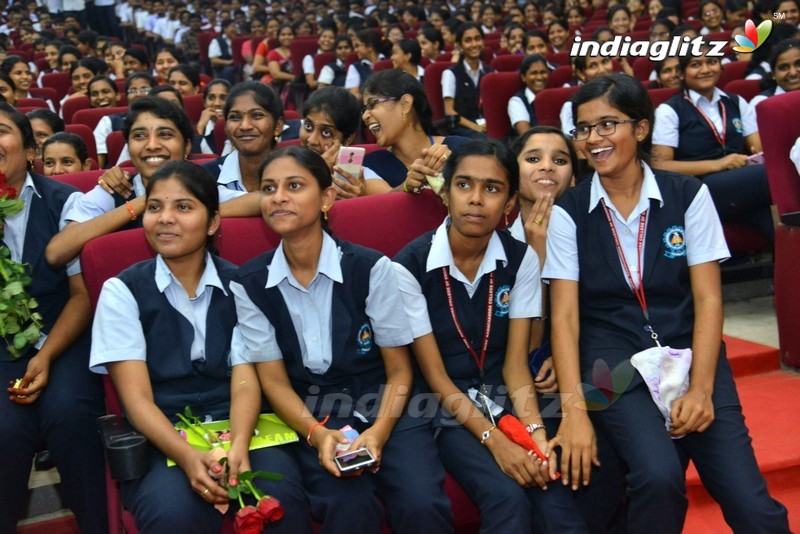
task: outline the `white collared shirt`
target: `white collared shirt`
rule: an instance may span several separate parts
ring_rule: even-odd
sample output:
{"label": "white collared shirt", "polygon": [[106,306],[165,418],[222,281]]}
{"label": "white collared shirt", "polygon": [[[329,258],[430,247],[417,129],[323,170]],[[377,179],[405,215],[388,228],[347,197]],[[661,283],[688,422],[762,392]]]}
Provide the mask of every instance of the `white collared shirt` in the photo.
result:
{"label": "white collared shirt", "polygon": [[[127,285],[118,278],[114,277],[107,280],[104,284],[99,298],[92,328],[92,343],[90,357],[90,368],[93,372],[107,374],[105,365],[109,363],[129,360],[146,361],[147,343],[140,321],[134,319],[139,319],[140,313],[138,304]],[[166,298],[169,304],[193,325],[194,334],[190,353],[192,361],[205,360],[207,315],[213,293],[209,288],[218,288],[228,297],[210,254],[205,255],[205,268],[197,287],[195,297],[191,298],[160,255],[156,256],[155,282],[158,289]]]}
{"label": "white collared shirt", "polygon": [[[706,185],[702,185],[684,215],[685,227],[684,239],[688,265],[692,266],[712,261],[722,261],[728,258],[729,254],[719,218]],[[602,208],[601,198],[611,211],[614,224],[627,265],[636,284],[639,270],[637,245],[641,213],[649,208],[651,199],[658,201],[663,208],[664,201],[654,175],[649,166],[643,163],[644,176],[639,201],[626,220],[612,203],[597,174],[592,177],[588,212]],[[580,281],[576,223],[562,207],[555,205],[552,210],[548,227],[546,257],[542,278]],[[644,242],[642,252],[644,257]]]}
{"label": "white collared shirt", "polygon": [[364,59],[350,65],[347,70],[345,82],[344,89],[360,88],[361,84],[361,76],[355,65],[360,62],[368,65],[373,68],[373,63],[366,59]]}
{"label": "white collared shirt", "polygon": [[[277,248],[269,266],[265,288],[277,287],[282,296],[297,334],[304,366],[311,372],[321,375],[328,370],[333,360],[332,303],[334,283],[344,283],[341,267],[342,251],[328,234],[324,233],[316,275],[306,289],[293,276],[283,251],[283,242]],[[404,346],[412,341],[408,317],[402,311],[402,302],[392,264],[386,257],[381,257],[372,268],[369,279],[369,295],[366,301],[366,312],[372,328],[376,345],[386,347]],[[231,353],[231,365],[281,360],[283,356],[278,345],[275,329],[264,314],[251,300],[242,285],[232,281],[230,287],[236,299],[238,324],[234,331]]]}
{"label": "white collared shirt", "polygon": [[[680,140],[679,131],[680,123],[678,115],[674,109],[664,102],[655,110],[655,123],[653,131],[653,145],[662,145],[677,148]],[[717,132],[721,132],[723,128],[723,123],[718,104],[724,94],[719,88],[715,88],[711,101],[692,90],[687,91],[692,102],[712,121]],[[743,98],[737,95],[728,95],[729,97],[738,99],[740,115],[742,126],[742,134],[744,138],[758,131],[754,108]]]}
{"label": "white collared shirt", "polygon": [[[24,207],[20,212],[6,217],[3,240],[10,250],[12,260],[21,263],[23,258],[25,238],[30,214],[31,202],[34,195],[41,198],[41,194],[35,188],[31,175],[27,173],[22,188],[18,193],[18,198],[24,201]],[[62,208],[59,224],[59,230],[63,229],[68,223],[67,215],[84,197],[83,193],[76,191],[70,195]],[[75,258],[66,265],[66,272],[69,277],[81,273],[80,258]]]}
{"label": "white collared shirt", "polygon": [[220,203],[225,202],[237,197],[244,195],[247,191],[241,179],[241,174],[238,156],[238,151],[233,150],[219,166],[220,172],[217,182],[219,191],[219,199]]}
{"label": "white collared shirt", "polygon": [[[470,298],[473,297],[484,276],[495,271],[499,261],[505,266],[508,261],[501,241],[496,232],[492,234],[474,280],[470,280],[458,269],[453,258],[448,237],[448,228],[450,221],[448,216],[433,235],[426,263],[426,273],[448,266],[450,276],[463,284]],[[509,294],[509,319],[541,317],[541,289],[538,260],[537,256],[531,247],[528,247],[518,270],[515,283]],[[402,264],[394,263],[406,313],[410,318],[413,337],[417,339],[433,331],[428,312],[427,298],[444,298],[444,296],[424,295],[419,282]]]}
{"label": "white collared shirt", "polygon": [[[515,95],[509,99],[507,108],[510,121],[512,127],[519,122],[531,122],[531,117],[525,104],[520,97]],[[526,87],[523,95],[529,104],[533,104],[536,97],[535,93],[531,89]]]}
{"label": "white collared shirt", "polygon": [[524,223],[520,212],[512,224],[508,229],[512,236],[519,241],[527,244],[527,239],[525,234]]}
{"label": "white collared shirt", "polygon": [[[87,193],[66,212],[66,220],[81,223],[97,217],[115,209],[114,200],[113,196],[109,193],[101,186],[97,185],[91,191]],[[145,187],[140,175],[136,174],[131,180],[134,191],[134,198],[145,194]]]}

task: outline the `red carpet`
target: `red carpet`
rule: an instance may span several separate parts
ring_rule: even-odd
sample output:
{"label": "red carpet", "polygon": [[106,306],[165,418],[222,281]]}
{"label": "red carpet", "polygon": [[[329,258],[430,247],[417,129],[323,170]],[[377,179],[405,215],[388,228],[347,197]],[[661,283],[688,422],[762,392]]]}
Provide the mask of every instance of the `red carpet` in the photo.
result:
{"label": "red carpet", "polygon": [[[732,366],[745,417],[761,471],[766,477],[771,494],[788,508],[791,530],[800,532],[800,465],[800,376],[779,370],[779,353],[776,349],[734,338],[726,338],[729,359]],[[705,491],[694,468],[690,467],[687,477],[690,505],[684,532],[688,534],[701,534],[730,532],[717,505]]]}

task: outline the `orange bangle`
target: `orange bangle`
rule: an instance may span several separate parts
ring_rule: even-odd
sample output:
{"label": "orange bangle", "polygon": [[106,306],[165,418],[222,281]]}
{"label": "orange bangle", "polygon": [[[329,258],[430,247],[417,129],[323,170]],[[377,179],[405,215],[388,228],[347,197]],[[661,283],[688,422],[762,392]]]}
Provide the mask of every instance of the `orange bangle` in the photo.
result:
{"label": "orange bangle", "polygon": [[307,443],[311,446],[312,445],[311,438],[313,431],[319,426],[324,426],[328,421],[331,415],[327,415],[322,421],[318,421],[314,423],[311,427],[309,431],[306,439]]}
{"label": "orange bangle", "polygon": [[126,200],[125,205],[130,214],[130,221],[134,221],[138,219],[138,217],[130,202]]}

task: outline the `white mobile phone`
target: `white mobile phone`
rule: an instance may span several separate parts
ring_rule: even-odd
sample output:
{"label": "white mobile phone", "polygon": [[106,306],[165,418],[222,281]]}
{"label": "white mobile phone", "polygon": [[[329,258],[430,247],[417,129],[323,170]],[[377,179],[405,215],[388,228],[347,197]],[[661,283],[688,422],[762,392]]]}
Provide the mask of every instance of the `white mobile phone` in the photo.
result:
{"label": "white mobile phone", "polygon": [[340,147],[338,154],[336,165],[356,178],[360,176],[365,154],[365,149],[362,147]]}
{"label": "white mobile phone", "polygon": [[372,466],[375,462],[375,460],[367,448],[361,448],[353,451],[333,457],[338,469],[343,473],[363,469]]}

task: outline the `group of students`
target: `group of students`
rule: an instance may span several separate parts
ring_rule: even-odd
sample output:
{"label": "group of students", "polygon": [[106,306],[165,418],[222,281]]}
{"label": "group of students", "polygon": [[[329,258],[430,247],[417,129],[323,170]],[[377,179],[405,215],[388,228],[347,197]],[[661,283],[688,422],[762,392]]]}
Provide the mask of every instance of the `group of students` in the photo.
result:
{"label": "group of students", "polygon": [[[257,484],[282,502],[287,515],[270,529],[310,532],[312,517],[327,530],[378,531],[385,518],[394,531],[451,531],[453,519],[443,485],[447,471],[479,507],[482,530],[600,532],[621,524],[631,531],[680,532],[686,512],[685,469],[690,458],[734,531],[788,532],[786,509],[770,497],[755,461],[721,339],[722,310],[718,264],[729,255],[708,187],[695,179],[648,167],[654,113],[644,86],[625,74],[604,75],[582,86],[571,103],[575,124],[570,139],[554,128],[536,127],[522,135],[513,152],[497,141],[429,138],[424,92],[410,74],[388,72],[373,76],[364,89],[362,118],[382,143],[402,145],[402,128],[410,128],[427,142],[400,180],[407,195],[420,191],[428,175],[442,174],[448,217],[439,228],[414,240],[392,259],[332,236],[326,229],[327,212],[342,192],[328,160],[333,143],[350,143],[329,121],[339,111],[320,101],[305,110],[304,146],[271,150],[281,127],[281,103],[272,90],[256,81],[235,86],[225,101],[226,130],[236,151],[205,168],[186,161],[194,131],[182,109],[150,95],[133,103],[123,126],[136,176],[112,167],[88,195],[28,171],[36,145],[30,120],[7,104],[0,104],[0,148],[8,184],[20,190],[29,210],[6,219],[5,240],[14,258],[32,265],[31,291],[45,320],[43,339],[21,359],[0,361],[4,380],[22,379],[2,417],[9,473],[0,493],[3,526],[12,529],[22,506],[31,457],[43,437],[60,471],[66,501],[87,533],[106,529],[102,455],[93,422],[103,411],[99,373],[110,373],[130,422],[149,440],[149,470],[142,479],[121,484],[123,501],[142,531],[217,531],[224,517],[211,506],[228,501],[225,485],[249,468],[281,473],[282,481]],[[694,351],[688,390],[673,403],[669,429],[638,374],[615,401],[602,410],[589,410],[582,394],[598,361],[615,370],[654,342],[642,324],[657,332],[661,343]],[[157,255],[105,282],[87,341],[91,310],[77,257],[88,239],[139,224]],[[213,240],[226,209],[260,214],[282,242],[238,268],[214,255]],[[187,405],[200,417],[231,420],[232,440],[226,481],[210,455],[194,450],[174,431],[175,414]],[[256,417],[267,406],[300,435],[298,443],[248,452]],[[356,477],[342,477],[332,460],[338,445],[368,448],[378,465]],[[543,454],[541,459],[509,439],[496,425],[505,414],[515,414]],[[560,391],[560,418],[543,418],[537,392]],[[571,188],[578,167],[573,143],[596,171],[592,179]],[[424,416],[408,413],[406,405],[417,394],[433,394],[433,410]],[[550,337],[553,357],[532,372],[528,355]],[[509,231],[496,231],[519,199],[520,215]],[[340,430],[347,424],[361,432],[352,445]],[[241,195],[220,205],[225,192],[239,187]],[[398,97],[382,95],[399,87],[410,88]],[[338,98],[354,98],[344,90],[327,89]]]}

